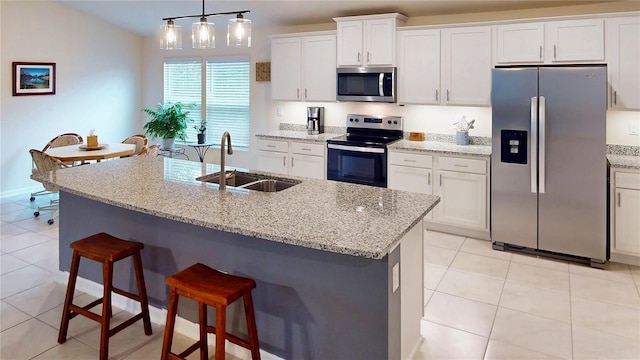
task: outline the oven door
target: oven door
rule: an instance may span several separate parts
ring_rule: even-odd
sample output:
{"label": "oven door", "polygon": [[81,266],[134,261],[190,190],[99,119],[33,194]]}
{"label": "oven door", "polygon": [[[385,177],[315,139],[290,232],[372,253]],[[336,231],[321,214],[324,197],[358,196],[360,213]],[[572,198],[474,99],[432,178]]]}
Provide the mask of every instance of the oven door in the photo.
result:
{"label": "oven door", "polygon": [[332,180],[373,186],[382,187],[387,187],[387,158],[386,147],[382,146],[355,146],[343,144],[337,144],[329,143],[327,146],[327,179]]}

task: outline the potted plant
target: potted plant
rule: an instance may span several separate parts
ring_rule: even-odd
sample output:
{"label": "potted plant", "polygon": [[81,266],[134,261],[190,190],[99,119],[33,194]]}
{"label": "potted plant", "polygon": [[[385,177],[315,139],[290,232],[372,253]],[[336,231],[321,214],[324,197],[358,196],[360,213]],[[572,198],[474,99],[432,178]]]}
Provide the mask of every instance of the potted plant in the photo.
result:
{"label": "potted plant", "polygon": [[202,119],[199,125],[195,125],[193,128],[198,132],[197,135],[197,143],[200,144],[204,144],[205,140],[206,123],[206,119]]}
{"label": "potted plant", "polygon": [[163,149],[172,149],[176,138],[184,141],[187,137],[186,131],[187,125],[187,116],[190,112],[184,110],[191,106],[177,102],[175,103],[166,103],[164,104],[158,103],[158,108],[155,110],[146,108],[142,110],[152,118],[143,127],[146,133],[153,137],[163,139]]}

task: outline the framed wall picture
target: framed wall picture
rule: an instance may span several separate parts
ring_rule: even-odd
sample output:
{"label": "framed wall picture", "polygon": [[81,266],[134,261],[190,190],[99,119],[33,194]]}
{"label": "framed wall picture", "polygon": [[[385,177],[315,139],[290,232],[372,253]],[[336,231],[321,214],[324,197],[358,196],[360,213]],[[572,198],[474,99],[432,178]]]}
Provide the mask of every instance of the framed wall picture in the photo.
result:
{"label": "framed wall picture", "polygon": [[19,62],[12,62],[13,72],[13,96],[32,95],[51,95],[55,94],[56,82],[56,63]]}

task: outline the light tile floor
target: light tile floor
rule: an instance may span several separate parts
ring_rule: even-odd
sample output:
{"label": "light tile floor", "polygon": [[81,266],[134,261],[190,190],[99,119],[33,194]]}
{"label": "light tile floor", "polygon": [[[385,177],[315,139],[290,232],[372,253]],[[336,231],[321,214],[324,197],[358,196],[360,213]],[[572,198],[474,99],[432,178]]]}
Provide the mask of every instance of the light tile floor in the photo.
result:
{"label": "light tile floor", "polygon": [[[576,264],[493,250],[487,241],[428,231],[425,238],[425,318],[422,324],[422,333],[426,338],[414,359],[640,359],[640,268],[611,262],[604,271]],[[66,344],[61,345],[56,342],[65,287],[52,281],[58,268],[58,224],[47,225],[47,213],[40,218],[33,218],[34,207],[48,200],[39,198],[31,204],[27,195],[3,200],[0,208],[0,359],[95,359],[98,355],[98,324],[82,317],[73,319]],[[158,359],[162,344],[162,326],[154,325],[152,337],[144,336],[141,322],[112,337],[109,356],[118,359]],[[75,302],[82,304],[90,303],[95,298],[77,291]],[[184,349],[192,340],[177,333],[175,345]],[[126,313],[114,309],[114,321],[125,319]],[[190,358],[199,358],[196,352]]]}

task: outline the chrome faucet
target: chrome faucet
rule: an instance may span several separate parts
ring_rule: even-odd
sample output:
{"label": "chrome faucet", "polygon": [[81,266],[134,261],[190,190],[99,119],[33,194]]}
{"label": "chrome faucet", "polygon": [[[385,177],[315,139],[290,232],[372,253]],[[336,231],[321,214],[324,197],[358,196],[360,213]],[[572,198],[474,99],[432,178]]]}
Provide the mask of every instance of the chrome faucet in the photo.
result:
{"label": "chrome faucet", "polygon": [[219,190],[226,190],[226,182],[225,161],[225,138],[228,145],[227,150],[227,154],[231,155],[233,152],[232,148],[231,139],[229,132],[225,131],[222,136],[221,142],[220,153],[220,171]]}

